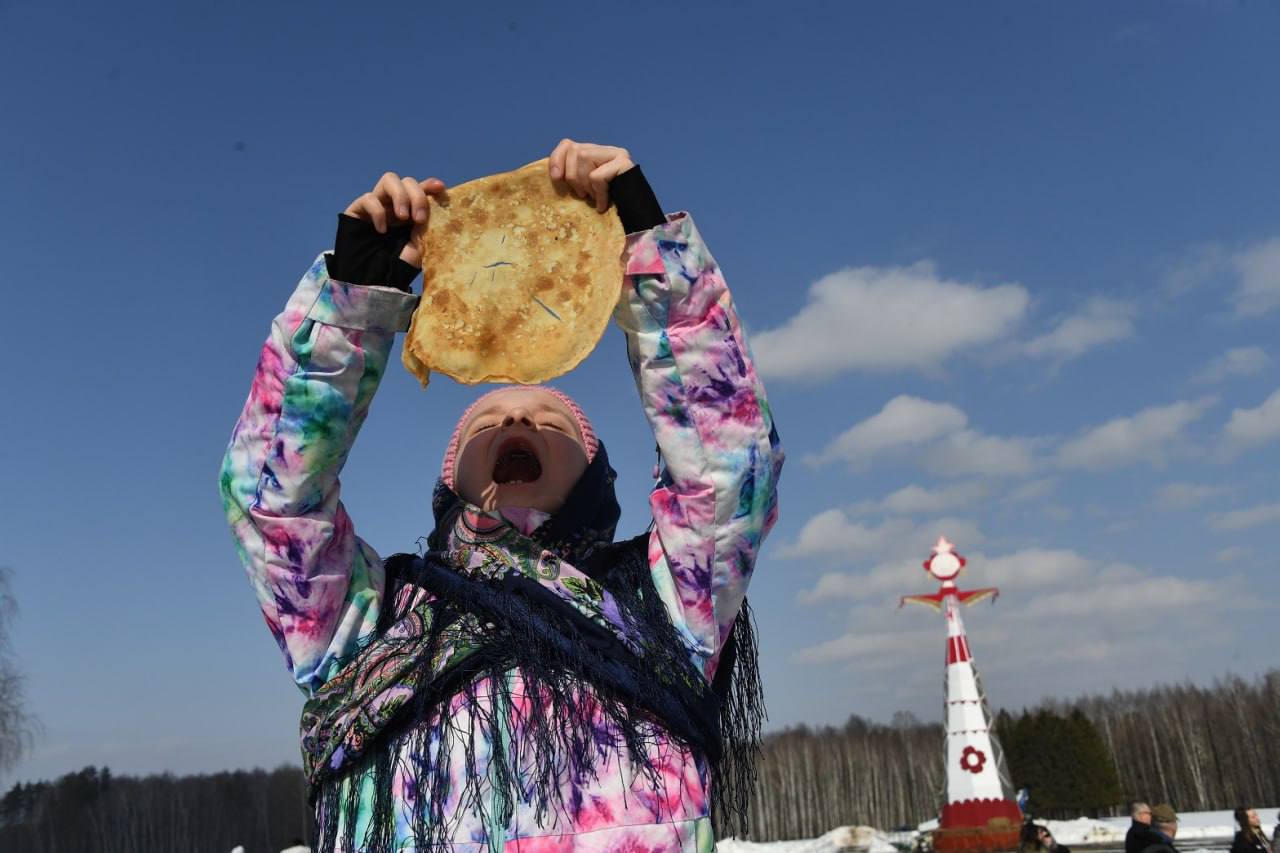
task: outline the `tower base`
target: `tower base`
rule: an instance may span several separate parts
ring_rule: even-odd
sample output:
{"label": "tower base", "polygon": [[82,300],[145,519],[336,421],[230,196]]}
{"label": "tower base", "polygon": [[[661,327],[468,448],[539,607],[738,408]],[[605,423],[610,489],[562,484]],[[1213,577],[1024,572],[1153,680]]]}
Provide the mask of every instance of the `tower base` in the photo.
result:
{"label": "tower base", "polygon": [[949,803],[943,806],[939,828],[932,834],[932,846],[937,853],[994,853],[1017,850],[1023,817],[1016,803],[1007,799],[981,799]]}

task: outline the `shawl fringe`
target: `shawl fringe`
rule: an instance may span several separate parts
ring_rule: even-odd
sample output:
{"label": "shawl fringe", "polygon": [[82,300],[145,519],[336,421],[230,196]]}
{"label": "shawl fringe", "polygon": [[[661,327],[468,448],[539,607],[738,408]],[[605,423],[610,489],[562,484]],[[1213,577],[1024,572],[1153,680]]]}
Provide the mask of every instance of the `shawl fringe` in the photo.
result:
{"label": "shawl fringe", "polygon": [[[583,575],[572,588],[596,599],[606,589],[618,612],[610,617],[574,605],[520,569],[468,572],[451,559],[447,531],[457,517],[455,499],[437,487],[437,527],[426,555],[400,554],[386,559],[386,606],[374,636],[307,704],[302,717],[303,760],[316,820],[316,850],[392,853],[398,828],[407,826],[418,850],[448,849],[465,815],[477,816],[486,829],[509,826],[517,805],[532,806],[536,824],[574,822],[576,788],[595,779],[608,757],[626,755],[636,775],[629,785],[662,794],[667,783],[655,762],[656,744],[669,742],[706,762],[715,830],[745,835],[765,710],[758,668],[754,619],[746,601],[723,648],[712,684],[697,670],[654,587],[647,559],[648,533],[616,544],[581,530],[610,532],[617,507],[585,504],[575,514],[596,512],[595,525],[548,525],[528,542],[577,559]],[[601,452],[587,473],[612,492],[612,472]],[[450,773],[461,761],[460,779]]]}

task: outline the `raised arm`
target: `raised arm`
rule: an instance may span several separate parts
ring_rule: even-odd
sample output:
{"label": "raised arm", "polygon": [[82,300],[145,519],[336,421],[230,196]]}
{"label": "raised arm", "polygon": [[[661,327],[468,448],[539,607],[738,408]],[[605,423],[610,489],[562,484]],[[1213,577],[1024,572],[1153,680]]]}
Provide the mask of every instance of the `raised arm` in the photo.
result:
{"label": "raised arm", "polygon": [[625,149],[563,140],[549,156],[550,175],[602,210],[613,200],[628,233],[625,279],[614,317],[627,336],[629,356],[645,413],[654,431],[664,465],[650,499],[654,525],[649,544],[649,560],[656,589],[709,679],[714,676],[720,653],[738,615],[762,540],[776,520],[776,482],[784,459],[762,385],[755,372],[740,323],[721,273],[687,214],[665,218],[652,191]]}
{"label": "raised arm", "polygon": [[[399,216],[396,192],[385,188],[386,176],[372,192],[357,199],[345,212],[350,222],[340,227],[337,258],[321,256],[305,274],[281,314],[276,317],[260,357],[248,399],[234,430],[220,473],[221,496],[234,539],[267,622],[298,685],[309,692],[317,688],[375,627],[384,579],[378,554],[357,536],[341,500],[338,476],[382,377],[395,332],[406,329],[417,299],[398,287],[343,283],[330,277],[329,263],[356,271],[371,259],[354,257],[350,247],[369,242],[351,239],[366,222],[382,234],[388,231],[388,219],[416,219],[418,204]],[[399,257],[416,266],[416,251],[408,247]],[[370,211],[376,201],[385,208],[380,220]],[[425,181],[418,187],[439,191]]]}
{"label": "raised arm", "polygon": [[650,499],[655,525],[649,541],[649,560],[656,588],[709,679],[714,676],[720,652],[739,612],[760,545],[776,518],[776,482],[784,459],[762,386],[754,370],[743,332],[723,277],[689,216],[682,214],[667,219],[644,178],[625,149],[581,143],[564,139],[548,159],[552,178],[565,180],[580,197],[592,200],[600,210],[613,200],[628,233],[626,275],[615,318],[627,336],[630,360],[645,412],[657,439],[664,465]]}
{"label": "raised arm", "polygon": [[626,276],[615,318],[627,336],[628,352],[644,409],[654,431],[664,465],[650,500],[655,525],[650,540],[650,562],[659,592],[711,678],[744,596],[762,541],[776,519],[776,482],[784,459],[762,384],[754,369],[742,329],[724,279],[688,214],[677,214],[663,224],[628,237]]}

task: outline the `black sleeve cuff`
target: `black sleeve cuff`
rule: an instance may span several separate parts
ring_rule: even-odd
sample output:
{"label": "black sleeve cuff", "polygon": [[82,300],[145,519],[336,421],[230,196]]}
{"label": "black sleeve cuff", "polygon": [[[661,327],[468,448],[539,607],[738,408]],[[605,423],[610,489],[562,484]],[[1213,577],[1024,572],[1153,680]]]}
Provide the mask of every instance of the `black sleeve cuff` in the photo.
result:
{"label": "black sleeve cuff", "polygon": [[[410,239],[413,226],[408,224],[389,226],[386,234],[380,234],[371,222],[339,213],[334,251],[326,257],[329,274],[332,279],[352,284],[390,286],[408,292],[420,271],[399,258],[400,252]],[[644,231],[666,222],[666,217],[652,189],[638,165],[611,180],[609,187],[610,196],[617,209],[626,234]]]}
{"label": "black sleeve cuff", "polygon": [[334,251],[325,257],[331,279],[351,284],[391,286],[410,293],[412,283],[419,273],[418,269],[400,259],[399,254],[410,239],[413,226],[408,224],[389,226],[386,234],[380,234],[371,222],[339,213]]}
{"label": "black sleeve cuff", "polygon": [[609,185],[609,195],[616,207],[625,231],[629,234],[644,231],[666,222],[666,217],[650,185],[638,165],[614,178]]}

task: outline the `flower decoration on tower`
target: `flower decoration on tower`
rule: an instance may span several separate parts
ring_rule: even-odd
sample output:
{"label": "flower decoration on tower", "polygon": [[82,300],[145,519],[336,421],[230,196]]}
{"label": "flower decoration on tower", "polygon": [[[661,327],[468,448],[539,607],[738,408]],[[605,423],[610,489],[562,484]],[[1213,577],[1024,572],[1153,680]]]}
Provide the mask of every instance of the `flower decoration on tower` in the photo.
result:
{"label": "flower decoration on tower", "polygon": [[960,762],[960,766],[965,770],[974,774],[981,773],[986,762],[986,754],[981,750],[973,746],[966,746],[961,755]]}

